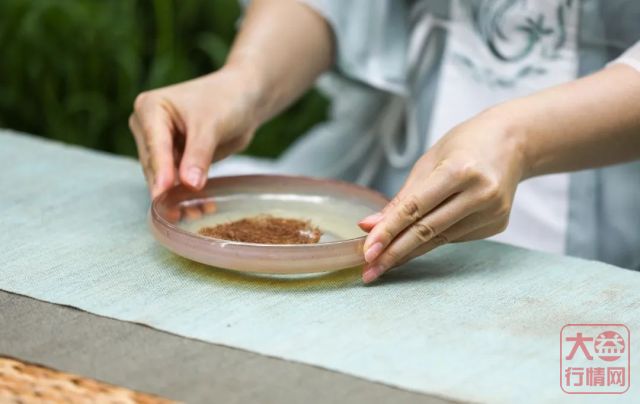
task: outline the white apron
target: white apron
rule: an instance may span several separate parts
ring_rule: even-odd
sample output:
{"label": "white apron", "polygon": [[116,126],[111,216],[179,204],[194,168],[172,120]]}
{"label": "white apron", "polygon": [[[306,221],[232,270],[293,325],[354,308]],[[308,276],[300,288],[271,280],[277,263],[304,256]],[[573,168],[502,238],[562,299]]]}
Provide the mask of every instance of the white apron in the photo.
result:
{"label": "white apron", "polygon": [[[530,94],[545,88],[575,79],[577,75],[577,50],[578,2],[562,0],[525,0],[505,11],[498,2],[492,2],[453,0],[450,21],[444,23],[448,32],[436,101],[426,143],[428,148],[456,125],[472,117],[487,108],[505,101]],[[508,229],[491,239],[534,249],[564,254],[568,218],[569,190],[569,174],[556,174],[530,179],[520,184],[516,193]]]}

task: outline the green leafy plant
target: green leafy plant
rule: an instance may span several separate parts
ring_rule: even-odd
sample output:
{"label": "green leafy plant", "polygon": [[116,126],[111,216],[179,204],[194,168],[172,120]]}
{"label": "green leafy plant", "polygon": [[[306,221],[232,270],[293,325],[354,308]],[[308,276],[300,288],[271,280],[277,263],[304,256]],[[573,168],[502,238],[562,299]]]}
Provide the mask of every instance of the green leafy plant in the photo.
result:
{"label": "green leafy plant", "polygon": [[[0,125],[66,142],[126,155],[135,155],[135,145],[128,129],[127,122],[135,96],[142,91],[178,82],[213,71],[222,65],[227,55],[241,10],[236,0],[111,0],[107,1],[85,0],[1,0],[0,6]],[[301,134],[326,116],[327,101],[313,90],[285,112],[262,127],[247,152],[259,156],[276,156]]]}

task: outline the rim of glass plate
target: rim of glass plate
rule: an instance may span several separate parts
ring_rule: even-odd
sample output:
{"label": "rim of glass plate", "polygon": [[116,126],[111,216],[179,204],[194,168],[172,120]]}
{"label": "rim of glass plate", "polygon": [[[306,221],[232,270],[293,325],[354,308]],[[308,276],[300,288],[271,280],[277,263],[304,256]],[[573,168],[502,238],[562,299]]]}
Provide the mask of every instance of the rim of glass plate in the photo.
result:
{"label": "rim of glass plate", "polygon": [[[203,236],[197,234],[183,229],[168,221],[158,213],[157,206],[168,193],[177,188],[183,188],[188,189],[185,185],[179,184],[168,189],[153,199],[150,210],[153,222],[158,224],[165,228],[195,240],[204,242],[246,247],[267,248],[293,248],[297,249],[306,248],[312,248],[316,249],[320,248],[329,247],[339,244],[353,243],[365,239],[366,235],[348,239],[314,244],[276,244],[250,243],[226,240]],[[360,193],[369,195],[376,199],[378,199],[386,205],[390,201],[387,197],[378,191],[356,184],[341,180],[308,176],[296,175],[266,174],[250,174],[248,175],[242,175],[215,177],[209,177],[205,184],[205,188],[209,181],[223,179],[229,180],[238,179],[257,179],[262,178],[299,180],[321,184],[331,184],[357,191]]]}

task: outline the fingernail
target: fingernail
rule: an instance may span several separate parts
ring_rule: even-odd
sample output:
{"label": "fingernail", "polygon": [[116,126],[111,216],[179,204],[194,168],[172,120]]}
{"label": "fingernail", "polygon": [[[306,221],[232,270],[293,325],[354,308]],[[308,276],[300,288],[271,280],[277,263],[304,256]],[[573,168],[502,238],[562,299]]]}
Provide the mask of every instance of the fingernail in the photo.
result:
{"label": "fingernail", "polygon": [[211,201],[206,201],[208,202],[203,203],[201,207],[203,212],[207,214],[215,213],[217,210],[217,206],[215,202]]}
{"label": "fingernail", "polygon": [[371,267],[369,268],[377,274],[377,276],[381,276],[385,271],[385,268],[380,264],[378,264]]}
{"label": "fingernail", "polygon": [[194,166],[187,171],[187,177],[186,179],[188,184],[195,188],[199,188],[199,186],[202,180],[203,174],[203,172],[201,168]]}
{"label": "fingernail", "polygon": [[202,213],[198,207],[192,206],[188,206],[184,208],[184,216],[186,220],[190,220],[191,221],[199,219],[202,215]]}
{"label": "fingernail", "polygon": [[155,176],[153,180],[153,184],[154,188],[156,188],[163,185],[163,179],[162,174],[159,174]]}
{"label": "fingernail", "polygon": [[156,185],[152,185],[151,191],[150,192],[152,200],[159,196],[162,193],[160,188]]}
{"label": "fingernail", "polygon": [[384,268],[379,264],[370,267],[364,271],[362,278],[365,283],[369,283],[374,281],[380,277],[384,272]]}
{"label": "fingernail", "polygon": [[366,262],[369,263],[373,262],[380,254],[382,252],[383,248],[383,244],[380,242],[376,242],[370,247],[365,251],[364,257]]}
{"label": "fingernail", "polygon": [[161,182],[162,178],[160,176],[156,176],[153,180],[151,184],[151,192],[152,198],[154,198],[160,194],[162,189],[163,189],[162,180]]}
{"label": "fingernail", "polygon": [[362,219],[359,223],[368,222],[376,222],[383,217],[381,212],[377,212],[377,213],[370,215]]}
{"label": "fingernail", "polygon": [[170,208],[166,210],[165,216],[170,223],[174,223],[178,222],[181,218],[181,213],[179,208]]}
{"label": "fingernail", "polygon": [[370,283],[376,280],[378,276],[375,272],[370,269],[368,269],[363,273],[362,278],[364,283]]}

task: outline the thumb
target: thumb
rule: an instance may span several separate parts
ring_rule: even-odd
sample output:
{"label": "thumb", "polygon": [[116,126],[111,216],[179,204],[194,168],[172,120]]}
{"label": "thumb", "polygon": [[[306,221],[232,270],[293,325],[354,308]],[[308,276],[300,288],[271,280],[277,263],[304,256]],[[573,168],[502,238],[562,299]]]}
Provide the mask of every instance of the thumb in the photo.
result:
{"label": "thumb", "polygon": [[201,190],[207,180],[207,174],[217,143],[214,127],[206,126],[195,127],[195,128],[187,133],[185,149],[180,163],[179,172],[180,182],[196,190]]}

